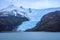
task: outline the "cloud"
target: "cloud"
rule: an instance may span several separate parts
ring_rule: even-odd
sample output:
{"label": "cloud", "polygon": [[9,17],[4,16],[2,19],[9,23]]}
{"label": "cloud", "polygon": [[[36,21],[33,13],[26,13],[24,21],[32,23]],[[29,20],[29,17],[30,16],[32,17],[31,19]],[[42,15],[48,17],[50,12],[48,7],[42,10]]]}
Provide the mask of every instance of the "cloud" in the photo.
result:
{"label": "cloud", "polygon": [[34,0],[36,1],[32,0],[34,1],[30,0],[29,1],[27,0],[22,0],[19,2],[14,4],[18,5],[17,6],[21,5],[25,7],[25,8],[29,8],[40,9],[48,8],[55,7],[60,7],[60,1],[58,0]]}
{"label": "cloud", "polygon": [[60,0],[1,0],[0,3],[0,8],[1,8],[5,7],[11,4],[13,4],[19,7],[22,5],[23,7],[28,8],[32,8],[36,9],[47,8],[56,7],[60,7]]}
{"label": "cloud", "polygon": [[31,2],[31,6],[30,4],[31,8],[40,8],[38,9],[43,8],[47,8],[48,7],[48,3],[43,1],[44,2],[38,2],[40,1],[32,3]]}

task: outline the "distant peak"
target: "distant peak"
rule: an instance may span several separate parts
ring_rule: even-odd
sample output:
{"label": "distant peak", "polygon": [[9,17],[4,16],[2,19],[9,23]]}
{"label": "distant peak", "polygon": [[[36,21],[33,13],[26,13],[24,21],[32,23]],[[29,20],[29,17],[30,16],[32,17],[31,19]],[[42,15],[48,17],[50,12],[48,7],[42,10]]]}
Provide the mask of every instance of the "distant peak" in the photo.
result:
{"label": "distant peak", "polygon": [[26,9],[22,6],[20,6],[21,9]]}

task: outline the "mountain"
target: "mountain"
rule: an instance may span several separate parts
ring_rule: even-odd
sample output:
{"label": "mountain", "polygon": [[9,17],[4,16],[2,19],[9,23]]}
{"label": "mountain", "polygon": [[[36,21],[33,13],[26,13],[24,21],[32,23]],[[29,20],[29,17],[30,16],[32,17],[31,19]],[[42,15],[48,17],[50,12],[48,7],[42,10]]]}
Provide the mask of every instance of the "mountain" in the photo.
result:
{"label": "mountain", "polygon": [[[29,19],[30,20],[26,22],[22,22],[24,23],[20,25],[19,28],[20,29],[24,30],[35,27],[38,21],[40,21],[43,16],[44,15],[48,13],[53,11],[60,10],[60,7],[55,8],[51,8],[41,9],[33,9],[29,8],[27,9],[22,6],[18,7],[17,7],[14,5],[9,5],[8,7],[4,8],[2,8],[4,9],[0,11],[0,16],[9,16],[7,15],[11,16],[15,15],[14,16],[20,15],[21,17],[25,17]],[[1,15],[1,12],[5,12],[3,13]]]}
{"label": "mountain", "polygon": [[[11,31],[16,31],[19,25],[21,25],[23,22],[28,21],[29,21],[29,19],[26,14],[26,12],[22,11],[21,10],[20,12],[21,8],[18,8],[13,5],[12,5],[8,6],[9,7],[2,9],[4,10],[0,10],[0,32]],[[22,9],[22,10],[23,10],[24,9]],[[25,13],[25,14],[24,15],[24,13]]]}
{"label": "mountain", "polygon": [[56,32],[60,32],[60,11],[53,11],[55,12],[50,12],[45,15],[40,19],[42,20],[38,22],[34,28],[26,30],[27,31],[43,31]]}
{"label": "mountain", "polygon": [[[32,13],[30,13],[30,20],[31,18],[30,22],[26,22],[24,25],[24,23],[19,27],[22,29],[26,28],[25,29],[25,30],[29,29],[34,28],[39,21],[40,21],[43,16],[51,12],[58,11],[60,10],[60,7],[55,7],[57,8],[51,8],[39,9],[32,9]],[[27,25],[27,26],[26,27],[26,25]],[[22,28],[22,26],[23,26],[23,27]]]}
{"label": "mountain", "polygon": [[33,13],[35,14],[30,17],[35,20],[32,24],[32,21],[30,25],[33,24],[33,25],[28,27],[31,27],[24,30],[26,30],[34,28],[39,21],[41,21],[41,18],[45,15],[51,12],[58,11],[60,11],[60,7],[55,7],[57,8],[51,8],[39,9],[32,9],[32,13]]}

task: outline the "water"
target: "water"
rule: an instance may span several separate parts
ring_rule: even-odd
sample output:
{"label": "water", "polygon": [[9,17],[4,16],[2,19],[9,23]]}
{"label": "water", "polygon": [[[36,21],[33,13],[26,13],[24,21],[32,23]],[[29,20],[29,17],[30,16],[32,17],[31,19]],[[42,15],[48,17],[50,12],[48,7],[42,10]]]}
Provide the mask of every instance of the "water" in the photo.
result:
{"label": "water", "polygon": [[10,33],[0,33],[0,40],[60,40],[60,32],[12,32]]}

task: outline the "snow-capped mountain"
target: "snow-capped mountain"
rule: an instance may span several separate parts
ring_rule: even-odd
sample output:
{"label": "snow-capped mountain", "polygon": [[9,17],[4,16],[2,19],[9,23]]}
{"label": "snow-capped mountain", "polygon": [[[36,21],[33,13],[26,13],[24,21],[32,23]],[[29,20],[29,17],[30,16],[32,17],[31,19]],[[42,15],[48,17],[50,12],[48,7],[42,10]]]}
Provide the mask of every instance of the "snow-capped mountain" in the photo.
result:
{"label": "snow-capped mountain", "polygon": [[[0,32],[3,31],[16,31],[19,25],[21,25],[23,22],[28,21],[29,21],[29,18],[28,18],[26,13],[28,13],[24,11],[25,10],[21,8],[17,9],[19,8],[14,6],[15,5],[11,5],[6,8],[3,8],[3,10],[0,10]],[[22,9],[23,11],[21,11]]]}
{"label": "snow-capped mountain", "polygon": [[20,14],[23,18],[24,16],[27,17],[27,14],[28,10],[27,10],[21,6],[19,7],[14,6],[16,5],[9,5],[9,6],[0,10],[0,16],[5,16],[12,15],[16,16]]}
{"label": "snow-capped mountain", "polygon": [[20,10],[24,10],[24,8],[22,6],[18,7],[12,4],[8,6],[7,7],[0,10],[1,11],[10,11],[15,9]]}
{"label": "snow-capped mountain", "polygon": [[17,7],[13,5],[9,5],[9,6],[0,10],[1,11],[10,11],[17,8]]}

